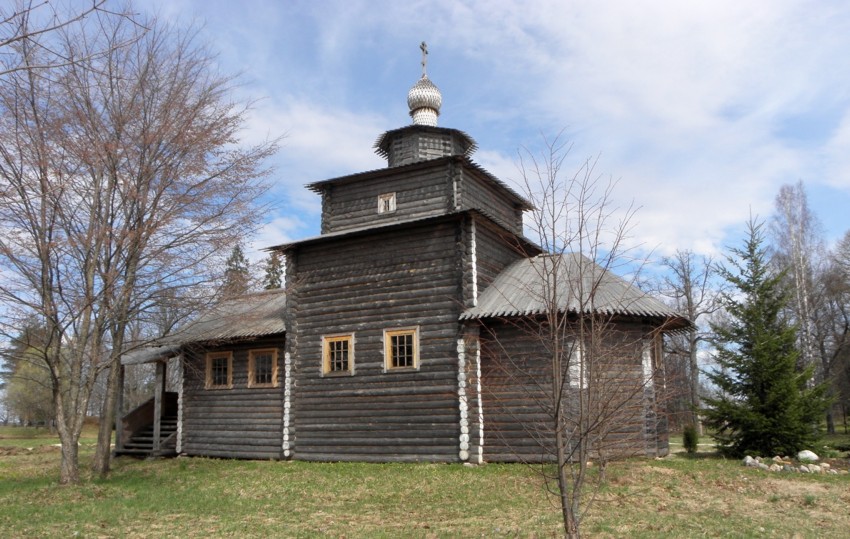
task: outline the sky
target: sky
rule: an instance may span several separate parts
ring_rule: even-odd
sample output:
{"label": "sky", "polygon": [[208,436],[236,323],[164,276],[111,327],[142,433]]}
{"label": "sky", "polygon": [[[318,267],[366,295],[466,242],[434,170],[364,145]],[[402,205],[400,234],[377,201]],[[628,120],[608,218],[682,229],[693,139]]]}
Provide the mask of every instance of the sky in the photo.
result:
{"label": "sky", "polygon": [[179,24],[200,24],[200,38],[217,52],[222,73],[241,73],[238,98],[254,101],[242,138],[248,143],[285,135],[279,154],[269,164],[275,167],[268,199],[275,205],[249,247],[255,259],[260,248],[319,234],[320,198],[303,187],[311,182],[387,166],[372,147],[380,133],[409,124],[406,93],[421,75],[419,42],[428,42],[428,76],[440,89],[444,100],[438,125],[468,132],[480,147],[472,159],[509,184],[518,181],[517,155],[522,148],[541,149],[544,139],[559,136],[573,146],[564,170],[575,170],[586,158],[598,159],[597,172],[616,179],[615,203],[639,207],[632,223],[641,245],[659,258],[682,248],[713,255],[738,242],[749,215],[769,218],[779,186],[802,180],[829,245],[850,228],[850,2],[773,0],[651,1],[500,1],[422,0],[391,1],[149,0],[135,5]]}

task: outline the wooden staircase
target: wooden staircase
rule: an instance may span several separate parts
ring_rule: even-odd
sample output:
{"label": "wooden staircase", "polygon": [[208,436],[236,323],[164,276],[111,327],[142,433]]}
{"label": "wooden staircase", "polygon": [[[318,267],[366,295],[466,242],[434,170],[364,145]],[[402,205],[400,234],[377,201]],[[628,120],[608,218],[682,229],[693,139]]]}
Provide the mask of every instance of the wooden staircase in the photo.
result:
{"label": "wooden staircase", "polygon": [[121,442],[114,451],[114,455],[128,455],[140,457],[159,456],[176,456],[176,449],[178,417],[177,393],[169,392],[163,394],[162,410],[159,422],[160,432],[158,449],[155,449],[155,400],[151,399],[130,412],[121,419]]}
{"label": "wooden staircase", "polygon": [[160,441],[160,447],[158,451],[154,451],[153,447],[154,443],[154,424],[152,423],[136,432],[123,444],[123,448],[115,453],[122,455],[131,455],[143,457],[152,456],[167,456],[176,455],[177,415],[163,417],[161,420]]}

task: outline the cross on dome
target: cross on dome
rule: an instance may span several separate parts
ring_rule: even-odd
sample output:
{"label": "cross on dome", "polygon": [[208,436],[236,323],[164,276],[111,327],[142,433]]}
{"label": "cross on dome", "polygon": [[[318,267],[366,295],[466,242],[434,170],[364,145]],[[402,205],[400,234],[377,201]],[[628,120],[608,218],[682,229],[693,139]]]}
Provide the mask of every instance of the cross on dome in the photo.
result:
{"label": "cross on dome", "polygon": [[427,44],[423,41],[420,46],[422,53],[422,76],[418,82],[409,90],[407,99],[410,113],[414,125],[436,126],[442,101],[442,97],[438,88],[428,79],[426,71],[428,50],[427,49]]}

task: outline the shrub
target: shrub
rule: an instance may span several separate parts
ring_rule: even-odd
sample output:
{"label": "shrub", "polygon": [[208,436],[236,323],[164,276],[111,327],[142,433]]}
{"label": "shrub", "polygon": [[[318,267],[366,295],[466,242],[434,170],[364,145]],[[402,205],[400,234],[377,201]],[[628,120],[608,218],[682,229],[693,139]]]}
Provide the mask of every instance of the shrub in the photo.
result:
{"label": "shrub", "polygon": [[688,425],[684,427],[683,436],[683,445],[687,453],[691,455],[695,454],[697,450],[699,437],[698,435],[697,428],[693,425]]}

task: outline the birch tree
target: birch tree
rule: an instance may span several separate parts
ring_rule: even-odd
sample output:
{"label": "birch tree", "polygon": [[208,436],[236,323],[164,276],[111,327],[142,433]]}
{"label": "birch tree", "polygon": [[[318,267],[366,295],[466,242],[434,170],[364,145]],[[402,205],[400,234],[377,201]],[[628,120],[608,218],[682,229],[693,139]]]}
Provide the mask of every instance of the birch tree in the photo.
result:
{"label": "birch tree", "polygon": [[0,85],[0,266],[3,270],[0,297],[7,307],[1,324],[7,332],[34,315],[47,334],[41,359],[50,371],[58,431],[62,447],[60,483],[79,481],[77,444],[96,377],[104,372],[110,373],[94,467],[102,474],[109,470],[109,440],[115,408],[120,355],[126,348],[129,323],[150,316],[160,302],[184,287],[210,285],[224,257],[240,237],[252,230],[261,212],[254,203],[264,189],[264,159],[276,150],[276,141],[245,147],[238,143],[249,105],[232,100],[233,78],[217,74],[212,54],[197,42],[196,35],[151,18],[139,25],[122,17],[104,17],[95,24],[62,34],[62,53],[73,61],[52,70],[49,79],[26,67],[43,65],[43,51],[32,38],[21,41],[11,65],[25,66],[9,73]]}
{"label": "birch tree", "polygon": [[774,240],[775,260],[780,268],[787,268],[793,299],[791,306],[798,329],[798,337],[800,353],[800,368],[815,364],[817,358],[814,337],[814,298],[813,284],[816,258],[822,250],[822,243],[819,233],[819,227],[816,217],[811,213],[802,181],[793,185],[787,184],[782,186],[775,200],[775,211],[771,225],[771,229]]}

